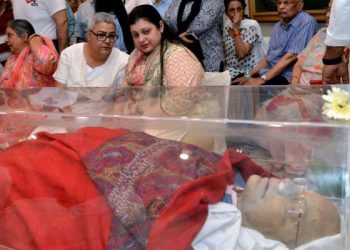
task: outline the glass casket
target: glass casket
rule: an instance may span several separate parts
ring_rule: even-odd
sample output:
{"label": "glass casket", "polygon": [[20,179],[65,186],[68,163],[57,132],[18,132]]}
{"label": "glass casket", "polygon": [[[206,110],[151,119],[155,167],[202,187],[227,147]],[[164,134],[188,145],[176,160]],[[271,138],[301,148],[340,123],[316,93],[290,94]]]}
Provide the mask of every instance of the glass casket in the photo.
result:
{"label": "glass casket", "polygon": [[[69,89],[49,88],[18,90],[4,89],[0,91],[0,249],[252,249],[350,249],[349,137],[350,125],[349,121],[333,120],[322,114],[323,98],[331,87],[268,87],[252,88],[235,86],[229,87],[162,88],[127,88]],[[348,86],[338,86],[346,91],[350,91]]]}

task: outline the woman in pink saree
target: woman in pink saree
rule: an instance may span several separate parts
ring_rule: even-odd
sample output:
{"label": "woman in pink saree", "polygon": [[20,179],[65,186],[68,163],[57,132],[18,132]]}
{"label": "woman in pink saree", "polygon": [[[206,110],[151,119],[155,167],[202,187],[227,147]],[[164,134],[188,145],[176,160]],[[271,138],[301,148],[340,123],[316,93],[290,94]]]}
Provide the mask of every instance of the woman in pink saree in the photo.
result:
{"label": "woman in pink saree", "polygon": [[52,76],[57,67],[58,59],[58,54],[52,42],[49,38],[43,37],[35,33],[33,26],[28,21],[20,19],[16,19],[9,22],[6,29],[7,43],[11,49],[12,55],[6,63],[2,74],[0,78],[0,87],[5,88],[24,88],[31,87],[54,86],[55,82]]}

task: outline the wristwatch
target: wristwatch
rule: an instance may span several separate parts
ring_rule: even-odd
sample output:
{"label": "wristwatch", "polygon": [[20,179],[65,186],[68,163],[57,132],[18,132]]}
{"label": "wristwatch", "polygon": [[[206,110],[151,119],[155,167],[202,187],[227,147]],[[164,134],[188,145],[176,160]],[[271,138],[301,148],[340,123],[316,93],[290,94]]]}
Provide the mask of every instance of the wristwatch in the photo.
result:
{"label": "wristwatch", "polygon": [[264,74],[260,76],[261,79],[266,82],[268,80],[266,74]]}

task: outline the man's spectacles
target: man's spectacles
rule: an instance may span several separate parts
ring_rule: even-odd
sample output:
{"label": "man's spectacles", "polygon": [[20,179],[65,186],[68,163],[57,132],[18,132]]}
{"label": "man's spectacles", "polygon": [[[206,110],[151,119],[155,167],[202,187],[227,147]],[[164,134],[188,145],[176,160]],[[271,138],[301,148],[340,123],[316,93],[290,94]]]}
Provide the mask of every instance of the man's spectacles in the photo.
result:
{"label": "man's spectacles", "polygon": [[98,41],[106,41],[107,37],[110,41],[115,41],[117,37],[118,36],[114,33],[95,33],[94,31],[90,30],[89,31],[94,35],[95,35]]}
{"label": "man's spectacles", "polygon": [[284,1],[278,1],[277,4],[279,6],[283,4],[286,5],[291,5],[292,3],[299,2],[299,0],[288,0]]}

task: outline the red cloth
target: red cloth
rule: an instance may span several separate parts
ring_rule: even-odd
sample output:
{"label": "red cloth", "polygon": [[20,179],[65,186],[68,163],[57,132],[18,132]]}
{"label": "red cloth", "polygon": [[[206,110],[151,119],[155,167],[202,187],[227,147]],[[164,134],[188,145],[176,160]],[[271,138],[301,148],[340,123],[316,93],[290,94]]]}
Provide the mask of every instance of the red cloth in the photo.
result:
{"label": "red cloth", "polygon": [[[42,133],[38,140],[19,143],[0,153],[0,169],[3,177],[8,180],[0,180],[0,244],[16,249],[106,249],[110,230],[112,213],[108,205],[93,184],[80,161],[82,155],[93,149],[111,137],[127,133],[125,130],[115,130],[87,128],[72,134],[52,135]],[[2,186],[11,183],[10,187]]]}
{"label": "red cloth", "polygon": [[259,175],[263,177],[276,177],[253,162],[247,155],[239,153],[232,149],[228,149],[218,164],[218,171],[216,174],[199,178],[183,185],[178,190],[168,205],[163,211],[153,226],[148,241],[148,249],[166,249],[168,250],[191,249],[191,243],[203,225],[207,217],[208,205],[219,202],[222,198],[228,184],[235,182],[233,178],[237,171],[241,173],[242,177],[246,180],[252,175]]}
{"label": "red cloth", "polygon": [[[86,128],[70,134],[60,134],[52,135],[45,133],[39,134],[38,140],[19,143],[0,153],[0,172],[5,180],[0,179],[0,244],[18,249],[106,249],[111,229],[112,212],[105,200],[92,182],[81,162],[82,158],[111,138],[129,133],[123,129],[115,130],[100,128]],[[208,205],[220,201],[226,189],[227,184],[232,183],[234,174],[239,171],[246,180],[252,173],[264,176],[272,175],[252,162],[248,157],[233,150],[228,150],[217,164],[215,173],[192,180],[182,185],[175,193],[154,224],[148,238],[148,249],[187,249],[191,247],[191,243],[206,219],[208,210]],[[12,183],[9,187],[6,183]]]}

